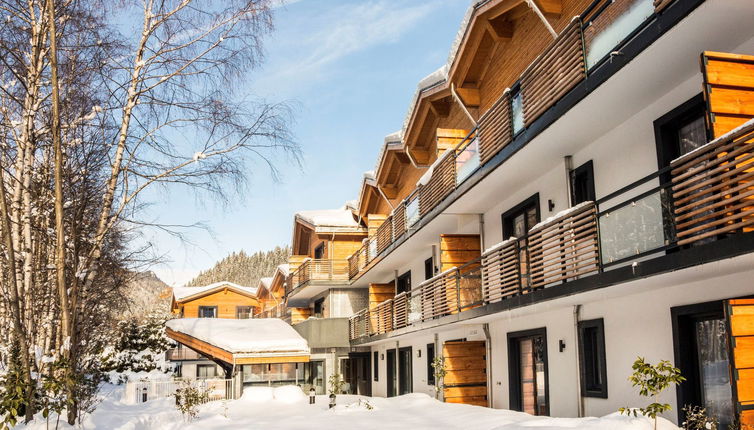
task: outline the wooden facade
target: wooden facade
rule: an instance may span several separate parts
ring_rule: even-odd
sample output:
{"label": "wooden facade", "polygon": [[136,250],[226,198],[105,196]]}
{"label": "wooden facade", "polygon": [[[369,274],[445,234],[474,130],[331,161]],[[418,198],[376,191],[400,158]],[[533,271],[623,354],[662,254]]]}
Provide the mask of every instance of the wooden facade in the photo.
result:
{"label": "wooden facade", "polygon": [[230,286],[219,286],[219,287],[185,299],[179,300],[173,300],[172,309],[172,313],[179,314],[184,318],[199,318],[199,307],[216,307],[216,314],[218,318],[234,319],[237,318],[239,307],[252,306],[252,315],[258,313],[261,309],[261,305],[257,297],[249,293],[238,290]]}
{"label": "wooden facade", "polygon": [[447,373],[443,379],[443,399],[449,403],[459,403],[483,406],[488,406],[487,387],[487,378],[486,345],[484,341],[457,341],[455,342],[445,342],[443,346],[443,355]]}

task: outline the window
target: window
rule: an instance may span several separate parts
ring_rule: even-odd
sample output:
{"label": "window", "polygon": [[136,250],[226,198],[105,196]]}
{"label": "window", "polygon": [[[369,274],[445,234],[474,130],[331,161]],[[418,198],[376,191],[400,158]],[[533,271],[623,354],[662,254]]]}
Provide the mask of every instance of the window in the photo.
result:
{"label": "window", "polygon": [[196,376],[198,379],[202,379],[215,378],[217,375],[217,366],[214,364],[198,364],[196,367]]}
{"label": "window", "polygon": [[253,306],[237,306],[236,309],[236,318],[239,319],[248,319],[252,317]]}
{"label": "window", "polygon": [[324,243],[322,243],[316,247],[314,251],[314,259],[323,259],[324,257],[324,253],[325,249],[324,247]]}
{"label": "window", "polygon": [[605,345],[604,324],[603,319],[593,319],[595,320],[582,321],[578,323],[580,368],[581,378],[581,386],[582,396],[587,397],[608,398],[607,383],[606,360]]}
{"label": "window", "polygon": [[[735,406],[729,370],[732,364],[729,343],[730,336],[724,313],[724,305],[722,301],[717,301],[671,308],[673,332],[675,364],[688,380],[676,387],[678,404],[700,406],[706,408],[708,415],[717,417],[720,429],[728,428],[729,424],[735,421]],[[679,423],[685,418],[679,410]]]}
{"label": "window", "polygon": [[217,316],[217,306],[199,306],[198,311],[198,317],[201,318],[216,318]]}
{"label": "window", "polygon": [[398,362],[399,372],[398,383],[399,381],[399,390],[398,395],[408,394],[412,392],[412,348],[410,347],[399,348]]}
{"label": "window", "polygon": [[324,361],[320,360],[313,360],[307,363],[304,363],[304,377],[305,385],[309,387],[305,390],[308,394],[308,388],[314,387],[316,394],[325,394],[326,390],[324,378]]}
{"label": "window", "polygon": [[571,201],[573,206],[588,201],[595,201],[596,198],[593,167],[593,163],[591,160],[586,163],[578,167],[570,172],[571,188]]}
{"label": "window", "polygon": [[530,284],[528,269],[529,268],[527,246],[528,242],[527,237],[528,232],[534,225],[538,223],[540,218],[539,205],[539,195],[536,194],[503,214],[502,218],[503,236],[504,240],[513,237],[518,238],[519,252],[521,271],[522,287],[528,288]]}
{"label": "window", "polygon": [[379,378],[379,360],[378,362],[379,355],[378,351],[374,351],[373,354],[373,380],[378,382]]}
{"label": "window", "polygon": [[435,385],[435,374],[434,369],[432,365],[435,357],[434,343],[430,343],[426,345],[427,354],[426,352],[427,366],[427,385]]}
{"label": "window", "polygon": [[182,378],[182,363],[179,362],[174,364],[174,377],[178,378]]}
{"label": "window", "polygon": [[654,120],[655,137],[657,149],[658,167],[663,168],[670,165],[671,161],[707,143],[708,139],[708,133],[706,129],[705,116],[706,107],[703,96],[700,94],[685,102],[655,121]]}
{"label": "window", "polygon": [[520,85],[518,84],[514,86],[511,92],[511,104],[512,120],[513,134],[515,135],[522,131],[525,123],[524,118],[523,97],[520,91]]}
{"label": "window", "polygon": [[403,292],[407,292],[411,290],[411,270],[398,277],[397,281],[396,294],[399,294]]}
{"label": "window", "polygon": [[534,415],[549,415],[549,393],[546,332],[545,328],[536,329],[508,334],[509,380],[509,387],[510,409],[521,411]]}
{"label": "window", "polygon": [[434,266],[433,257],[429,257],[431,258],[426,259],[424,263],[424,274],[425,278],[423,279],[427,280],[433,277],[434,275]]}
{"label": "window", "polygon": [[315,317],[322,318],[323,314],[324,301],[325,299],[324,298],[320,298],[314,302],[314,312],[313,312]]}
{"label": "window", "polygon": [[540,218],[539,205],[539,194],[534,195],[515,207],[504,213],[502,216],[503,236],[504,240],[513,237],[521,238],[526,235],[533,226],[538,223]]}

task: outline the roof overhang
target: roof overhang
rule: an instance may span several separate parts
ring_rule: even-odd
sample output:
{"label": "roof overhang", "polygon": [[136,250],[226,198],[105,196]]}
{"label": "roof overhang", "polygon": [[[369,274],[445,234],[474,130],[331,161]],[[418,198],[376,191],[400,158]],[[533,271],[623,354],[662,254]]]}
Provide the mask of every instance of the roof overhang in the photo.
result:
{"label": "roof overhang", "polygon": [[229,364],[256,364],[279,363],[291,363],[308,362],[311,354],[302,352],[297,353],[285,352],[234,353],[223,349],[184,333],[182,333],[166,327],[166,333],[168,337],[196,351],[213,359],[222,361]]}
{"label": "roof overhang", "polygon": [[174,294],[173,297],[173,305],[181,304],[201,298],[219,292],[226,290],[235,292],[236,293],[254,299],[258,299],[257,295],[241,289],[236,288],[229,284],[223,284],[211,289],[201,291],[197,293],[190,296],[184,297],[180,299],[176,299]]}

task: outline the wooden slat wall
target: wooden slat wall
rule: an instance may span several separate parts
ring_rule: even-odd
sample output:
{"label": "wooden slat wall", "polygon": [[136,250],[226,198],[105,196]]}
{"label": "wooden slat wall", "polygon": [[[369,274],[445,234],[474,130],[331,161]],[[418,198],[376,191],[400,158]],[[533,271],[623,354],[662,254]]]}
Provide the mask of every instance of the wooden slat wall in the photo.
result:
{"label": "wooden slat wall", "polygon": [[519,252],[517,240],[510,240],[499,246],[492,249],[484,254],[482,258],[482,268],[483,290],[484,300],[489,303],[496,302],[521,293]]}
{"label": "wooden slat wall", "polygon": [[463,129],[459,129],[437,128],[436,133],[437,140],[436,144],[438,157],[442,155],[447,150],[451,150],[457,147],[469,133],[471,130]]}
{"label": "wooden slat wall", "polygon": [[581,34],[581,19],[574,19],[553,42],[522,74],[521,81],[524,109],[524,122],[527,127],[545,111],[552,106],[564,95],[586,76]]}
{"label": "wooden slat wall", "polygon": [[183,308],[183,318],[198,318],[198,306],[217,306],[217,314],[218,318],[232,319],[236,319],[236,306],[247,306],[260,307],[259,301],[255,298],[243,295],[227,289],[213,293],[182,304]]}
{"label": "wooden slat wall", "polygon": [[539,288],[554,283],[574,279],[598,272],[599,254],[597,238],[597,227],[596,210],[593,203],[589,203],[573,211],[555,219],[529,232],[529,239],[528,243],[529,251],[531,282],[532,288]]}
{"label": "wooden slat wall", "polygon": [[375,283],[369,284],[369,301],[370,321],[370,333],[377,333],[381,323],[378,316],[378,312],[375,311],[380,304],[395,297],[395,287],[393,282],[380,284]]}
{"label": "wooden slat wall", "polygon": [[442,272],[453,267],[459,267],[481,256],[480,239],[480,235],[458,235],[444,234],[440,236],[440,262],[441,266],[440,271]]}
{"label": "wooden slat wall", "polygon": [[480,161],[482,165],[487,162],[503,148],[509,144],[512,139],[511,106],[510,95],[510,91],[505,91],[498,101],[480,118],[478,123],[479,135]]}
{"label": "wooden slat wall", "polygon": [[727,301],[726,314],[729,323],[731,340],[730,344],[732,349],[731,360],[734,371],[735,381],[733,381],[737,412],[741,413],[739,417],[741,429],[754,429],[754,299],[736,299]]}
{"label": "wooden slat wall", "polygon": [[463,341],[459,342],[444,342],[443,351],[447,373],[443,379],[443,397],[447,403],[459,403],[483,406],[488,406],[487,395],[486,352],[486,346],[484,341]]}
{"label": "wooden slat wall", "polygon": [[754,56],[705,51],[701,56],[701,64],[704,82],[703,92],[708,105],[707,119],[709,129],[711,129],[715,138],[720,136],[739,126],[754,117]]}
{"label": "wooden slat wall", "polygon": [[679,246],[700,240],[738,231],[750,231],[754,225],[754,125],[749,125],[725,138],[710,144],[686,156],[676,160],[671,164],[672,190],[676,231]]}
{"label": "wooden slat wall", "polygon": [[290,312],[291,324],[294,325],[307,319],[311,316],[311,308],[288,308],[289,312]]}
{"label": "wooden slat wall", "polygon": [[455,182],[456,178],[455,169],[455,159],[451,153],[442,159],[434,168],[431,178],[428,181],[420,190],[420,215],[423,217],[433,209],[448,195],[455,189]]}

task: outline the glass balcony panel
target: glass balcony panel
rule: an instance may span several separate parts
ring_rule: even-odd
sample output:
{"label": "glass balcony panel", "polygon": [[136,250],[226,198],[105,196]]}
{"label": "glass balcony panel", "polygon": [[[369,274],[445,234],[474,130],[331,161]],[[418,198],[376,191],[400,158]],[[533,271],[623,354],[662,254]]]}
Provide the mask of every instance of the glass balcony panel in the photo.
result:
{"label": "glass balcony panel", "polygon": [[666,244],[665,207],[662,191],[658,191],[615,210],[600,215],[599,222],[601,254],[602,263],[606,264],[648,251],[661,248]]}
{"label": "glass balcony panel", "polygon": [[515,135],[519,132],[524,128],[524,121],[523,98],[520,92],[513,95],[511,101],[511,105],[513,124],[513,134]]}
{"label": "glass balcony panel", "polygon": [[420,198],[416,197],[407,203],[406,208],[406,221],[408,226],[412,227],[419,221],[420,217],[419,199]]}
{"label": "glass balcony panel", "polygon": [[460,184],[478,168],[480,164],[479,145],[478,139],[474,138],[456,157],[456,184]]}
{"label": "glass balcony panel", "polygon": [[629,0],[620,2],[615,2],[608,6],[592,20],[584,31],[584,38],[587,52],[586,59],[587,67],[591,68],[612,52],[616,47],[648,18],[654,13],[654,7],[653,0]]}

